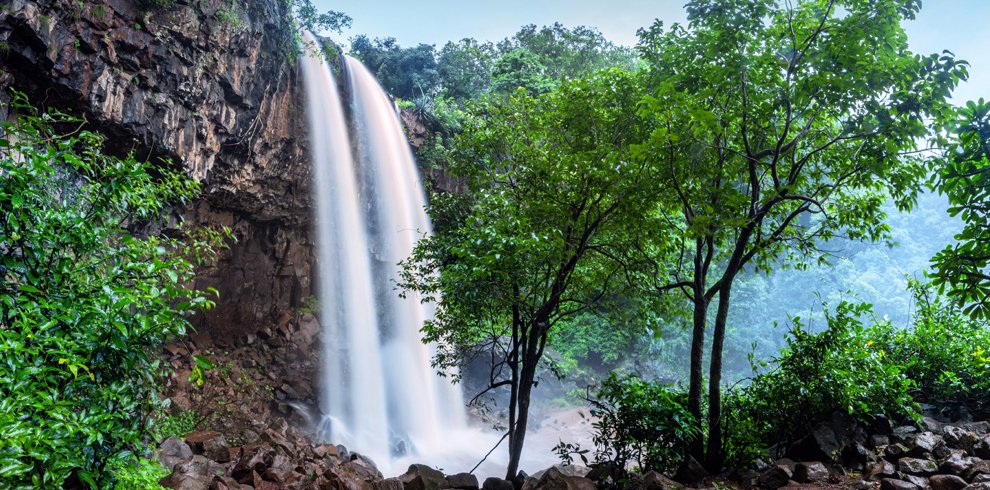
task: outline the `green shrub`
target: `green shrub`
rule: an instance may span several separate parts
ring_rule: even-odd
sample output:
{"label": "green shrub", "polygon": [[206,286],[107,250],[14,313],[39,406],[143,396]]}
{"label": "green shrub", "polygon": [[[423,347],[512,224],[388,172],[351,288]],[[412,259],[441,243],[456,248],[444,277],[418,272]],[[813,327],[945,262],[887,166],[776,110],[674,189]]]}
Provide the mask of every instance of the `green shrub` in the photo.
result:
{"label": "green shrub", "polygon": [[907,329],[894,329],[887,331],[879,341],[885,342],[890,353],[889,362],[896,364],[917,384],[919,392],[925,402],[947,410],[963,407],[978,416],[990,415],[990,329],[985,321],[972,319],[958,304],[946,300],[934,292],[930,286],[914,281],[910,286],[915,298],[916,310],[912,326]]}
{"label": "green shrub", "polygon": [[115,476],[114,490],[152,490],[165,489],[157,483],[170,472],[157,461],[143,458],[125,458],[114,461],[107,470]]}
{"label": "green shrub", "polygon": [[911,396],[916,384],[905,372],[905,367],[891,360],[888,346],[879,340],[893,330],[887,320],[876,320],[869,326],[863,325],[863,316],[872,317],[871,305],[842,302],[831,311],[826,308],[827,327],[819,333],[811,333],[796,317],[781,355],[773,360],[774,369],[753,377],[749,385],[732,390],[726,398],[727,454],[734,455],[734,464],[747,465],[760,453],[759,448],[778,443],[791,443],[831,416],[835,410],[842,410],[865,423],[879,413],[892,418],[917,417],[918,406]]}
{"label": "green shrub", "polygon": [[162,340],[185,333],[189,323],[183,318],[197,308],[212,305],[205,295],[185,288],[193,276],[195,262],[211,254],[221,235],[208,232],[181,239],[149,232],[170,206],[194,197],[199,186],[177,172],[135,160],[132,154],[120,159],[101,152],[104,137],[83,129],[82,121],[60,112],[36,113],[18,93],[13,104],[17,121],[0,123],[0,353],[0,480],[5,488],[56,488],[64,484],[111,488],[115,476],[107,467],[133,460],[144,439],[148,418],[158,403],[157,386],[162,369],[155,355]]}
{"label": "green shrub", "polygon": [[[620,376],[613,372],[600,385],[594,397],[589,398],[592,408],[596,464],[605,464],[620,474],[612,475],[614,485],[620,485],[625,477],[625,469],[631,464],[639,471],[670,471],[681,465],[689,443],[695,434],[695,424],[693,418],[687,410],[687,396],[684,391],[645,380],[636,375]],[[586,450],[571,444],[561,443],[556,450],[566,462],[570,462],[570,454],[577,454],[587,463]]]}

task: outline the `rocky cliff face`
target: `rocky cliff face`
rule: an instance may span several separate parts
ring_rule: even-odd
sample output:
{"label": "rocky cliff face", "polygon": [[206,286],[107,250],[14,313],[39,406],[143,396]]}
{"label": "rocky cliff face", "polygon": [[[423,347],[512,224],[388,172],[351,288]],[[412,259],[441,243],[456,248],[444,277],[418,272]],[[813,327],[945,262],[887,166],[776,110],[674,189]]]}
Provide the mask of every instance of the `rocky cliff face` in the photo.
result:
{"label": "rocky cliff face", "polygon": [[223,224],[232,227],[238,240],[216,270],[204,271],[199,285],[216,287],[221,294],[218,306],[198,321],[217,339],[234,341],[272,323],[311,294],[312,247],[309,238],[309,167],[304,140],[305,130],[295,69],[284,54],[290,34],[284,27],[287,13],[282,0],[178,0],[164,7],[151,0],[5,0],[0,10],[0,89],[6,98],[10,87],[28,93],[34,104],[68,109],[84,116],[92,126],[109,136],[110,152],[134,152],[141,157],[170,159],[204,184],[202,199],[181,212],[195,224]]}

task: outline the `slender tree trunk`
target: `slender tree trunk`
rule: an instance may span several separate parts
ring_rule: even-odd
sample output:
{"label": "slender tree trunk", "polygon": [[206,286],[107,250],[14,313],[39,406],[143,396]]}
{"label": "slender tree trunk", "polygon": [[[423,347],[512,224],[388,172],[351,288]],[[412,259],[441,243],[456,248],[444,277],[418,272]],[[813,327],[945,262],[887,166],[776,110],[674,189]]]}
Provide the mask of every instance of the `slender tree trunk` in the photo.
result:
{"label": "slender tree trunk", "polygon": [[528,352],[522,356],[519,381],[517,390],[518,394],[516,401],[517,409],[517,414],[514,426],[510,430],[509,461],[506,472],[506,479],[511,481],[517,474],[527,428],[529,407],[531,398],[531,392],[533,385],[538,359],[531,356],[529,350],[529,346],[525,346]]}
{"label": "slender tree trunk", "polygon": [[702,257],[702,242],[699,238],[696,243],[694,276],[693,281],[693,326],[689,380],[688,410],[696,421],[697,433],[690,445],[690,453],[697,461],[704,461],[704,438],[701,430],[703,422],[701,406],[702,402],[701,394],[703,378],[703,364],[704,342],[708,302],[705,296],[705,274]]}
{"label": "slender tree trunk", "polygon": [[707,469],[711,472],[719,472],[723,464],[721,410],[721,383],[722,363],[724,339],[729,308],[732,279],[727,273],[725,277],[729,278],[720,289],[718,299],[713,336],[709,376],[709,424],[706,465]]}

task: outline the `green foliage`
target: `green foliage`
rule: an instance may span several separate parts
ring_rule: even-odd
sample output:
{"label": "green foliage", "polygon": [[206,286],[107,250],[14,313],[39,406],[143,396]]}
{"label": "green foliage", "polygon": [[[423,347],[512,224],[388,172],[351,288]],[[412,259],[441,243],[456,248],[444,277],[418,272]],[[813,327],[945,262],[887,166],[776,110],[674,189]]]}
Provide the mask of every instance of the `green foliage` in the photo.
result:
{"label": "green foliage", "polygon": [[282,0],[287,14],[286,23],[283,27],[282,36],[279,42],[279,51],[288,59],[293,62],[305,53],[321,53],[328,59],[336,58],[336,48],[330,42],[323,46],[312,46],[303,39],[302,34],[306,30],[315,34],[326,31],[340,33],[345,28],[350,27],[352,20],[350,16],[338,11],[330,11],[322,12],[317,9],[311,0]]}
{"label": "green foliage", "polygon": [[104,137],[82,128],[82,121],[54,110],[39,115],[27,105],[23,96],[15,95],[16,122],[0,122],[0,210],[0,348],[4,353],[0,367],[0,478],[11,487],[57,487],[70,480],[94,488],[106,487],[115,477],[106,467],[116,461],[130,459],[145,435],[147,418],[157,404],[156,385],[161,369],[154,351],[164,339],[183,334],[189,325],[183,317],[212,303],[205,295],[185,287],[193,277],[195,262],[208,254],[219,236],[208,233],[182,239],[150,232],[152,223],[166,216],[170,206],[192,199],[199,187],[181,173],[135,160],[132,154],[120,159],[101,152]]}
{"label": "green foliage", "polygon": [[558,82],[581,77],[606,68],[619,68],[631,71],[638,67],[636,53],[631,49],[616,45],[609,41],[594,27],[580,26],[568,29],[558,22],[552,25],[539,27],[532,24],[524,26],[513,36],[498,43],[498,50],[503,56],[514,51],[521,50],[528,52],[535,58],[538,64],[543,66],[548,77]]}
{"label": "green foliage", "polygon": [[[617,473],[609,475],[616,486],[621,487],[627,479],[626,470],[632,464],[635,470],[644,473],[649,471],[668,472],[674,471],[683,461],[687,451],[688,442],[694,437],[696,428],[693,418],[686,408],[687,397],[685,391],[644,380],[636,375],[620,376],[613,372],[600,385],[594,397],[589,398],[594,431],[593,440],[596,447],[594,464],[605,464]],[[587,465],[586,451],[574,446],[562,443],[556,448],[566,463],[570,462],[568,452],[579,454]]]}
{"label": "green foliage", "polygon": [[748,386],[738,389],[738,398],[729,403],[734,409],[730,418],[749,418],[766,443],[792,442],[839,409],[865,422],[878,413],[894,419],[915,416],[918,408],[910,393],[917,386],[907,373],[906,366],[891,361],[888,345],[877,341],[893,328],[887,321],[874,319],[872,324],[864,325],[862,318],[872,316],[871,305],[841,302],[831,311],[826,308],[827,327],[819,333],[811,333],[796,317],[785,347],[773,362],[776,366],[770,371],[756,376]]}
{"label": "green foliage", "polygon": [[492,90],[496,93],[504,95],[510,94],[521,88],[533,96],[539,95],[553,90],[558,82],[549,75],[547,68],[536,55],[524,48],[516,48],[500,56],[495,63],[492,74]]}
{"label": "green foliage", "polygon": [[[461,352],[472,348],[493,354],[492,385],[510,385],[516,402],[510,403],[510,433],[515,429],[515,414],[525,421],[529,392],[549,334],[561,320],[588,308],[588,298],[605,298],[619,283],[608,249],[622,248],[626,236],[651,222],[639,219],[643,204],[653,196],[641,161],[630,157],[630,144],[638,139],[635,108],[639,93],[634,76],[616,69],[563,85],[559,90],[535,99],[521,89],[506,99],[489,98],[474,106],[455,142],[451,170],[469,189],[463,196],[435,200],[431,213],[439,225],[435,235],[420,242],[404,269],[403,286],[438,302],[436,319],[423,327],[427,340],[439,342],[437,364],[444,367],[461,363]],[[514,440],[510,434],[510,456],[517,459],[523,437]],[[511,362],[518,365],[509,376]]]}
{"label": "green foliage", "polygon": [[491,68],[498,55],[495,46],[491,43],[479,43],[476,39],[466,38],[456,43],[448,42],[440,50],[437,58],[440,81],[445,96],[461,102],[467,101],[487,92],[491,84]]}
{"label": "green foliage", "polygon": [[143,458],[116,460],[107,470],[115,476],[113,490],[157,490],[166,488],[158,484],[159,480],[171,473],[157,461]]}
{"label": "green foliage", "polygon": [[916,312],[911,328],[888,330],[878,341],[886,344],[890,353],[888,362],[898,365],[916,384],[925,402],[949,410],[954,410],[963,407],[973,414],[979,416],[990,414],[990,329],[985,321],[971,319],[958,305],[939,296],[933,286],[915,282],[911,285],[916,304]]}
{"label": "green foliage", "polygon": [[412,100],[418,97],[434,97],[438,91],[439,73],[433,45],[421,44],[415,47],[403,48],[398,45],[394,38],[377,38],[372,41],[362,34],[351,39],[351,54],[361,61],[375,76],[384,88],[395,97]]}
{"label": "green foliage", "polygon": [[[657,289],[679,288],[694,305],[690,391],[693,412],[700,422],[703,348],[707,331],[711,331],[707,465],[713,471],[721,469],[720,414],[722,355],[733,288],[740,273],[766,271],[788,258],[798,262],[814,261],[826,254],[821,245],[834,238],[875,241],[889,238],[883,206],[890,196],[900,210],[912,207],[925,178],[930,154],[918,146],[924,137],[934,133],[952,112],[947,96],[966,75],[965,64],[947,53],[923,56],[910,53],[902,22],[912,17],[920,5],[892,0],[807,0],[784,3],[768,0],[698,0],[687,3],[690,25],[665,27],[659,21],[640,33],[640,53],[649,66],[650,92],[641,105],[641,115],[650,122],[651,133],[641,150],[658,159],[658,175],[671,199],[662,209],[669,214],[684,243],[672,266],[678,281]],[[708,328],[709,308],[716,308],[712,329]],[[694,454],[700,459],[706,451],[697,443]]]}
{"label": "green foliage", "polygon": [[200,423],[200,419],[194,411],[190,410],[180,410],[175,415],[163,414],[155,418],[152,422],[151,439],[156,446],[170,437],[180,437],[190,433],[194,432]]}
{"label": "green foliage", "polygon": [[949,198],[951,215],[961,217],[965,225],[963,231],[956,236],[957,242],[945,248],[932,259],[935,269],[932,275],[932,281],[940,290],[964,305],[964,311],[972,317],[986,319],[990,318],[990,275],[987,270],[990,259],[990,223],[987,212],[990,199],[990,119],[990,104],[982,99],[976,102],[968,101],[965,107],[959,108],[956,119],[948,124],[951,138],[942,142],[946,155],[944,161],[935,167],[937,178],[935,182],[937,189]]}

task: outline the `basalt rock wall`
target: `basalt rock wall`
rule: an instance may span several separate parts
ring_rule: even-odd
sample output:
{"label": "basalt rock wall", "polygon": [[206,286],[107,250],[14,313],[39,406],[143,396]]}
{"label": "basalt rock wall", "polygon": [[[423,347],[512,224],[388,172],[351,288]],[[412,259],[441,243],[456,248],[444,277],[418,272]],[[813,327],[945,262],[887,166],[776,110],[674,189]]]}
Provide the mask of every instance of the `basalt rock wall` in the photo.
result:
{"label": "basalt rock wall", "polygon": [[91,126],[108,136],[108,151],[121,154],[133,151],[141,158],[170,160],[204,185],[200,200],[176,212],[194,225],[227,225],[238,239],[216,268],[202,272],[198,286],[213,286],[221,292],[217,307],[196,321],[216,339],[234,341],[261,328],[302,303],[311,293],[312,246],[310,236],[309,168],[298,73],[286,52],[292,34],[285,28],[287,12],[283,0],[3,0],[0,9],[0,98],[9,99],[10,87],[28,94],[34,105],[65,109],[83,116]]}

